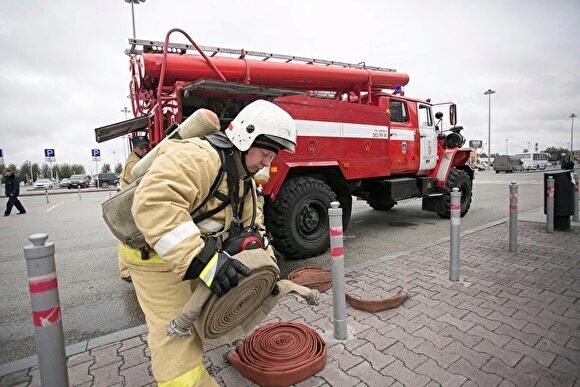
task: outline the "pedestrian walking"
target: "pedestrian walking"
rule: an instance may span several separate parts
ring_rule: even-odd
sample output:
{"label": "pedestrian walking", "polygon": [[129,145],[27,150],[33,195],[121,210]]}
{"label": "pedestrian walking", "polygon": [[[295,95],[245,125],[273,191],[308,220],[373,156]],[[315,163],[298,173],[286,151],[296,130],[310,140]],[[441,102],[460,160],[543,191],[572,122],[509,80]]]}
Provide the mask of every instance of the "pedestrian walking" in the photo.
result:
{"label": "pedestrian walking", "polygon": [[[121,175],[120,182],[120,188],[123,188],[133,182],[132,172],[133,168],[139,161],[142,158],[149,152],[149,140],[147,136],[136,136],[132,138],[133,150],[128,157]],[[119,245],[118,261],[119,273],[121,279],[127,282],[132,282],[130,274],[122,256],[123,252],[121,245]]]}
{"label": "pedestrian walking", "polygon": [[3,216],[9,216],[12,210],[13,206],[15,206],[19,212],[17,214],[24,214],[27,212],[18,198],[20,189],[20,178],[14,174],[13,170],[7,167],[4,171],[5,194],[8,198],[5,211]]}
{"label": "pedestrian walking", "polygon": [[249,269],[234,257],[247,245],[241,237],[247,235],[248,230],[255,230],[254,239],[260,240],[259,247],[266,249],[273,256],[273,251],[267,245],[262,225],[258,223],[262,216],[256,205],[256,186],[252,177],[261,168],[268,166],[280,150],[294,151],[296,143],[296,125],[287,112],[270,102],[259,100],[245,106],[225,131],[199,138],[169,141],[161,146],[155,159],[136,190],[132,211],[136,225],[143,234],[148,245],[149,253],[124,246],[124,258],[129,269],[139,303],[145,315],[148,328],[148,344],[150,348],[153,374],[159,386],[217,386],[216,382],[208,373],[203,364],[203,351],[201,339],[195,332],[189,337],[166,336],[168,323],[179,314],[197,286],[206,286],[219,297],[238,284],[238,274],[249,276]]}

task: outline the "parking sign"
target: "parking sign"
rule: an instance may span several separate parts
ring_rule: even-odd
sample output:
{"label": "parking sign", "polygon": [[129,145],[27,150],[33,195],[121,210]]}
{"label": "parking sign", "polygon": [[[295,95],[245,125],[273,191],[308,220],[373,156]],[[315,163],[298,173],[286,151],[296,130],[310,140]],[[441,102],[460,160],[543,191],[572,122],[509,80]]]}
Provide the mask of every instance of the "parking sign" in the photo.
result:
{"label": "parking sign", "polygon": [[91,150],[92,160],[95,161],[100,161],[100,149],[93,149]]}
{"label": "parking sign", "polygon": [[55,150],[53,149],[44,149],[45,160],[48,162],[52,162],[56,161],[55,154]]}

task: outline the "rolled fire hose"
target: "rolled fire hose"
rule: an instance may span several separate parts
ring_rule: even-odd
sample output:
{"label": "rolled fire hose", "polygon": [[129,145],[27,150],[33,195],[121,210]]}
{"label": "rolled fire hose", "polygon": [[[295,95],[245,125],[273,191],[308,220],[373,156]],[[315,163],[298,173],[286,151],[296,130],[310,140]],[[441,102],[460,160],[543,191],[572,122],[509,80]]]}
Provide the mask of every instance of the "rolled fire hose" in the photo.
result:
{"label": "rolled fire hose", "polygon": [[264,249],[245,250],[233,257],[251,269],[251,274],[247,277],[239,276],[239,285],[221,297],[217,297],[207,286],[201,284],[197,286],[189,300],[184,307],[181,314],[171,321],[166,334],[186,337],[191,335],[193,327],[205,344],[221,345],[232,342],[239,337],[246,336],[266,317],[278,302],[280,298],[290,292],[296,292],[304,298],[309,304],[318,304],[319,291],[298,285],[289,280],[279,280],[279,267]]}
{"label": "rolled fire hose", "polygon": [[[292,281],[296,283],[310,288],[317,289],[321,292],[328,290],[332,285],[332,276],[329,270],[319,267],[310,266],[297,269],[288,274],[288,278]],[[345,291],[346,299],[353,308],[365,311],[372,312],[382,311],[399,307],[408,297],[408,291],[402,288],[396,295],[380,299],[364,299],[358,298]]]}
{"label": "rolled fire hose", "polygon": [[145,174],[151,165],[157,154],[162,144],[168,140],[173,139],[185,139],[187,138],[200,137],[220,131],[220,125],[218,116],[210,110],[201,108],[197,110],[192,114],[165,138],[154,148],[143,157],[137,163],[132,169],[131,174],[134,180]]}
{"label": "rolled fire hose", "polygon": [[327,348],[326,344],[319,334],[310,327],[301,323],[287,322],[272,322],[257,329],[248,337],[235,342],[235,347],[227,351],[224,356],[240,374],[259,385],[267,387],[287,386],[299,383],[305,380],[324,369],[327,357]]}

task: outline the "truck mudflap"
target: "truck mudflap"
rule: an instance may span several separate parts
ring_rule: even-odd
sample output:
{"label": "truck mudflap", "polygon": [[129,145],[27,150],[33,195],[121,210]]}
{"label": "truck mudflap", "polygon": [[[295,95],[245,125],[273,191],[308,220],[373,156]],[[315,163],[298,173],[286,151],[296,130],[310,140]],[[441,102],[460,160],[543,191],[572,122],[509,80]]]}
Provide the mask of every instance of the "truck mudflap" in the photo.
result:
{"label": "truck mudflap", "polygon": [[465,164],[469,158],[470,150],[468,149],[453,148],[451,149],[445,149],[443,154],[437,167],[431,172],[430,177],[436,177],[436,184],[440,187],[445,187],[449,174],[454,167],[461,169],[466,169],[467,174],[473,179],[473,170]]}

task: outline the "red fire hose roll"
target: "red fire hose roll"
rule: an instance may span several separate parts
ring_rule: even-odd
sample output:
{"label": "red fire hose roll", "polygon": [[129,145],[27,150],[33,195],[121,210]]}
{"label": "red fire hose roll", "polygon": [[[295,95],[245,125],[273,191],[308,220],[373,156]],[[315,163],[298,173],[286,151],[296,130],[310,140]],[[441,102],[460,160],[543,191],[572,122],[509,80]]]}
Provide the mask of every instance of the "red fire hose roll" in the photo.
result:
{"label": "red fire hose roll", "polygon": [[288,386],[303,381],[324,369],[326,363],[327,349],[326,344],[319,334],[310,327],[304,324],[289,322],[273,322],[260,327],[244,340],[239,340],[235,343],[236,349],[226,353],[227,360],[245,377],[261,386],[271,387]]}

